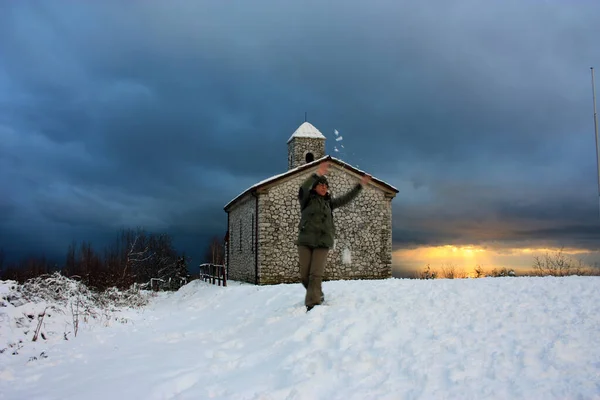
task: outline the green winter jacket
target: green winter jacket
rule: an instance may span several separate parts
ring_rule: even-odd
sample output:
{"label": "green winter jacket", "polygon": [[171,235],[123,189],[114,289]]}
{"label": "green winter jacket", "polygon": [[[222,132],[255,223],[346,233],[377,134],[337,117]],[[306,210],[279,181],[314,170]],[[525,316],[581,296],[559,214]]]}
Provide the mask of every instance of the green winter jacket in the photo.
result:
{"label": "green winter jacket", "polygon": [[301,185],[298,196],[301,208],[301,219],[298,227],[299,231],[296,245],[314,248],[332,248],[334,243],[335,229],[332,212],[336,208],[341,207],[347,204],[355,198],[362,189],[362,185],[358,184],[351,190],[347,193],[337,198],[332,198],[328,192],[325,196],[320,196],[313,190],[313,186],[318,177],[316,174],[313,174]]}

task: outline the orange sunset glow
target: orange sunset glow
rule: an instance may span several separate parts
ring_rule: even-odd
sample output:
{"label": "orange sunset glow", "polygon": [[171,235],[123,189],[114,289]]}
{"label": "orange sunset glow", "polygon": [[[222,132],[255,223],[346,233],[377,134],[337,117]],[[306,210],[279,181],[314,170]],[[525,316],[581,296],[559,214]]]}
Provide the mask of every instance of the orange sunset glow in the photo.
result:
{"label": "orange sunset glow", "polygon": [[[476,267],[481,267],[486,272],[495,269],[507,268],[515,270],[516,274],[528,272],[532,267],[536,256],[540,257],[546,254],[554,254],[562,249],[542,247],[536,248],[492,248],[473,245],[460,246],[451,245],[427,246],[408,249],[399,249],[393,252],[393,263],[396,274],[407,277],[413,277],[419,272],[424,270],[428,265],[433,269],[439,269],[453,265],[457,271],[463,272],[468,276],[473,276]],[[573,248],[562,250],[563,254],[577,260],[581,259],[585,260],[599,256],[586,250]]]}

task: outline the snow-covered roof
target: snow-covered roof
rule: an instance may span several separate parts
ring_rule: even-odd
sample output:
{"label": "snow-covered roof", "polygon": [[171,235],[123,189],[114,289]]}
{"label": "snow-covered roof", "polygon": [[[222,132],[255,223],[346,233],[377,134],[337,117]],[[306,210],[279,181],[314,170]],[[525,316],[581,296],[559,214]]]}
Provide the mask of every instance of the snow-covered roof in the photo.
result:
{"label": "snow-covered roof", "polygon": [[[283,173],[275,175],[259,182],[243,191],[228,203],[224,208],[227,213],[231,206],[248,193],[254,191],[263,186],[277,181],[281,179],[312,167],[319,164],[321,161],[329,160],[360,175],[364,175],[366,172],[359,169],[339,159],[328,155],[321,158],[289,170]],[[393,192],[398,193],[398,189],[387,183],[372,176],[372,182],[376,183],[384,187]]]}
{"label": "snow-covered roof", "polygon": [[288,144],[293,138],[303,137],[301,138],[308,138],[327,139],[318,129],[308,122],[304,122],[291,136],[288,140]]}

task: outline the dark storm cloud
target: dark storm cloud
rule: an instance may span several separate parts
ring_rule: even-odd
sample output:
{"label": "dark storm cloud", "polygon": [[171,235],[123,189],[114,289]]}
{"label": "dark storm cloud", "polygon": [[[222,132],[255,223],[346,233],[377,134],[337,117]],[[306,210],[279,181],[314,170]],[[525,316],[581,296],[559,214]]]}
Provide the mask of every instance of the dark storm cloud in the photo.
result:
{"label": "dark storm cloud", "polygon": [[497,1],[484,3],[464,0],[457,2],[284,2],[271,1],[251,2],[3,2],[0,7],[0,183],[7,192],[0,204],[0,237],[3,247],[36,243],[24,228],[33,224],[48,249],[84,235],[97,237],[125,225],[167,230],[188,244],[198,236],[224,232],[226,216],[221,207],[245,188],[286,168],[286,141],[309,111],[309,120],[329,137],[328,152],[333,150],[332,131],[338,128],[344,139],[344,151],[337,155],[401,189],[394,203],[394,239],[397,245],[489,242],[532,239],[594,247],[597,196],[589,66],[600,61],[596,51],[600,35],[600,5],[590,2]]}

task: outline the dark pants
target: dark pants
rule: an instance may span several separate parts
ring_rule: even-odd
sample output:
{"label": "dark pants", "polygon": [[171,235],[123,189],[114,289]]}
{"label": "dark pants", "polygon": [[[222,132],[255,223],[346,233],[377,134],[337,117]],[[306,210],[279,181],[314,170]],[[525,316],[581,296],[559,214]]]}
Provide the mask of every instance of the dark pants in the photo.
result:
{"label": "dark pants", "polygon": [[321,299],[323,295],[322,288],[322,282],[324,270],[329,249],[325,248],[311,248],[304,246],[298,246],[300,266],[300,275],[302,283],[306,290],[305,305],[310,307],[321,304]]}

